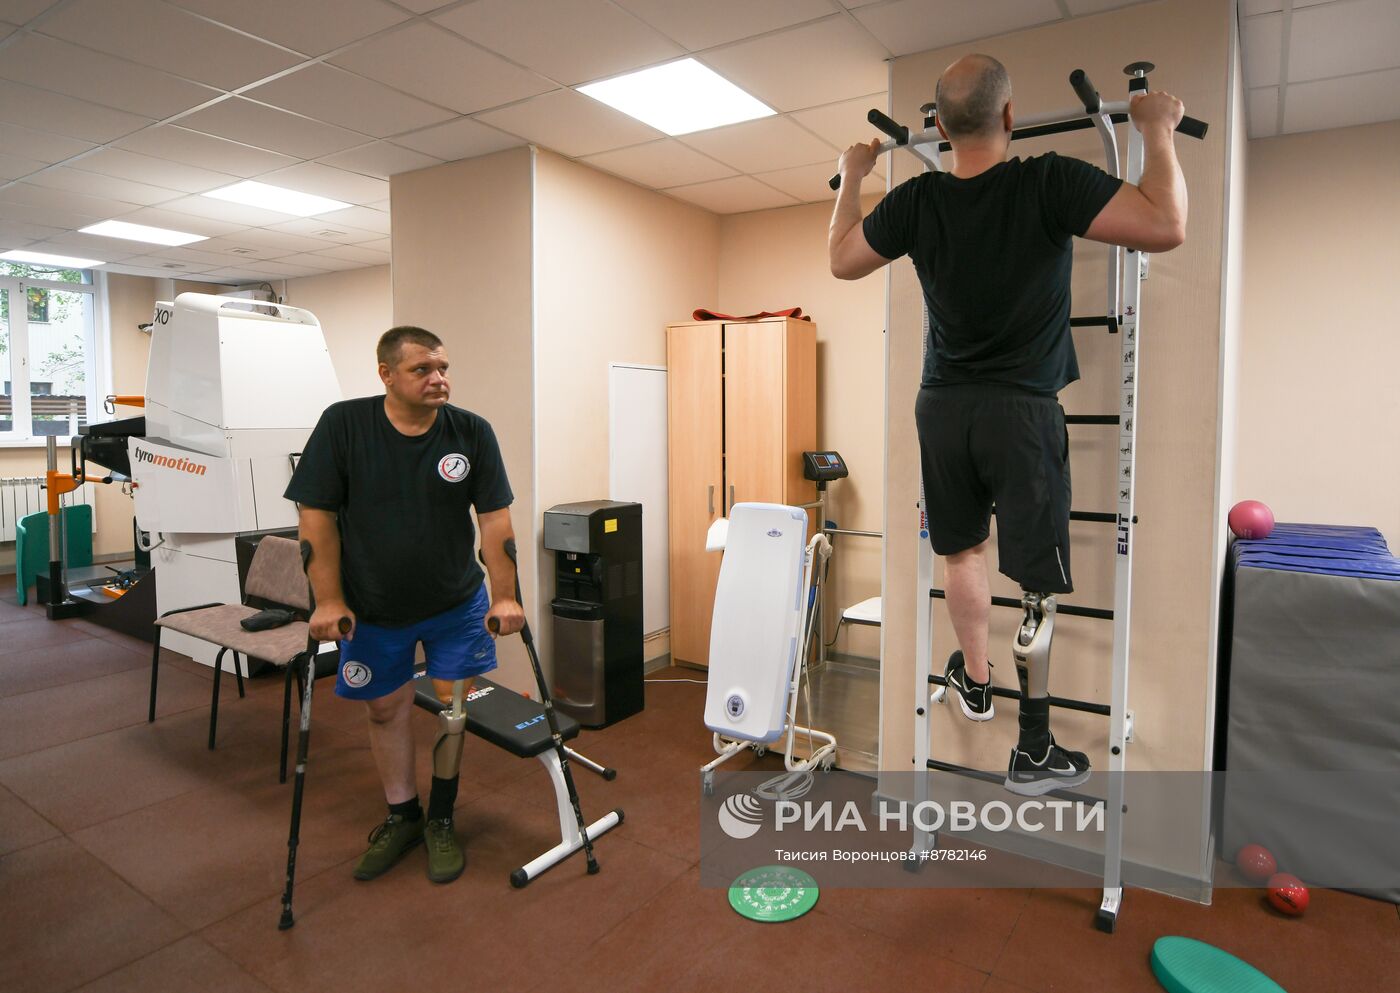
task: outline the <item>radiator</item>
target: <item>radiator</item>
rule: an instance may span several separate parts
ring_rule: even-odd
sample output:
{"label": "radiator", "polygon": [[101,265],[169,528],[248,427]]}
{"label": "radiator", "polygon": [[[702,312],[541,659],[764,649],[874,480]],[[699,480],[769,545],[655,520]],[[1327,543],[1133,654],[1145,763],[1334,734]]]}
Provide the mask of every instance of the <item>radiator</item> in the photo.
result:
{"label": "radiator", "polygon": [[[0,542],[13,542],[16,538],[16,522],[30,514],[47,511],[47,492],[43,486],[44,478],[35,476],[0,478]],[[60,496],[61,505],[65,507],[77,504],[93,504],[92,487],[80,486],[77,490]],[[93,531],[96,532],[96,513],[94,509],[93,518]]]}

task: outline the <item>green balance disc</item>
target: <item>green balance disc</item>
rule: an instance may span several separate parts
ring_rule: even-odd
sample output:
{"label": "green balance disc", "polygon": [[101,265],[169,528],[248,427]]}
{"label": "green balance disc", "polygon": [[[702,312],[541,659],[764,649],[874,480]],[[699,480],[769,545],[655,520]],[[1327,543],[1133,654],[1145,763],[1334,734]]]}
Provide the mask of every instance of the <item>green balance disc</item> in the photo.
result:
{"label": "green balance disc", "polygon": [[1151,966],[1155,976],[1168,993],[1287,993],[1280,985],[1246,962],[1220,949],[1200,941],[1178,936],[1167,936],[1156,940],[1151,955]]}
{"label": "green balance disc", "polygon": [[782,922],[800,917],[815,906],[819,894],[816,882],[809,874],[801,870],[784,866],[764,866],[742,873],[731,885],[728,896],[731,907],[743,917],[760,922]]}

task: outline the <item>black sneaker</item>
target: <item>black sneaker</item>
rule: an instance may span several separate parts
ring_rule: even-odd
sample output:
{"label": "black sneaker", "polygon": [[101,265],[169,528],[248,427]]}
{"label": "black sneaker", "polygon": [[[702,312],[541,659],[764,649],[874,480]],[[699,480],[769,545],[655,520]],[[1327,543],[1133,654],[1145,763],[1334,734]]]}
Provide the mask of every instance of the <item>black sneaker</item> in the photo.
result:
{"label": "black sneaker", "polygon": [[1036,757],[1018,747],[1012,750],[1005,785],[1007,790],[1022,796],[1039,796],[1051,791],[1080,785],[1089,779],[1092,771],[1088,757],[1084,753],[1062,749],[1051,736],[1043,754]]}
{"label": "black sneaker", "polygon": [[990,720],[994,715],[992,685],[990,679],[984,684],[976,683],[967,675],[963,653],[959,649],[951,654],[945,670],[945,677],[947,684],[957,690],[958,696],[962,711],[968,719],[978,722]]}

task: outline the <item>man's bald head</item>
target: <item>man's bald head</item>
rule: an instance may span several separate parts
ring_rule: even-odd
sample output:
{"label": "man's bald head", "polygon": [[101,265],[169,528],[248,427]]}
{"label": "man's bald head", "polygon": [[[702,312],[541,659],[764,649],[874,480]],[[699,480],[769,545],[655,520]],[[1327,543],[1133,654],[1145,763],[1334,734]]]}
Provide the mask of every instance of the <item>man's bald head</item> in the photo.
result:
{"label": "man's bald head", "polygon": [[1006,69],[998,60],[987,55],[972,54],[958,60],[948,67],[938,81],[936,90],[937,118],[950,139],[987,137],[1003,133],[1002,111],[1011,98],[1011,85]]}

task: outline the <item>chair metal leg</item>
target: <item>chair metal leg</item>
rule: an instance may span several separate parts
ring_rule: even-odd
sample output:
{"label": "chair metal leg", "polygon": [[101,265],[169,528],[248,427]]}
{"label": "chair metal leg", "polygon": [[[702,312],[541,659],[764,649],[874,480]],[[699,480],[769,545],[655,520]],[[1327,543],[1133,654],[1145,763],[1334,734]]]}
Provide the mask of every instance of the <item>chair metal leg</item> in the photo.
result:
{"label": "chair metal leg", "polygon": [[285,667],[284,682],[284,704],[282,718],[279,776],[279,783],[285,783],[287,762],[290,716],[291,688],[296,665],[294,660]]}
{"label": "chair metal leg", "polygon": [[155,717],[157,690],[157,683],[160,648],[160,627],[155,627],[152,660],[148,717],[148,723],[154,722]]}
{"label": "chair metal leg", "polygon": [[240,654],[234,650],[232,654],[234,665],[234,670],[237,682],[239,699],[245,698],[245,691]]}
{"label": "chair metal leg", "polygon": [[208,743],[208,750],[214,750],[215,744],[219,698],[223,659],[228,649],[222,647],[216,657],[214,664],[214,673]]}

